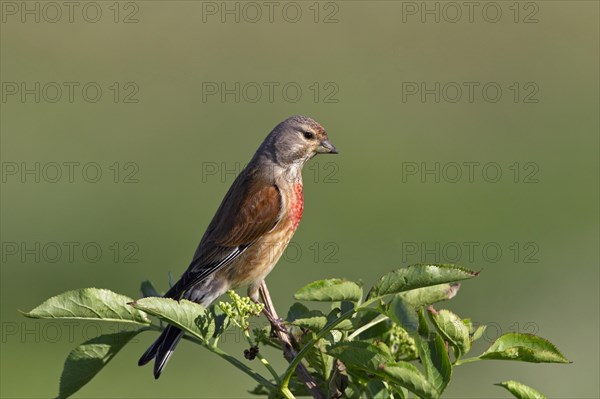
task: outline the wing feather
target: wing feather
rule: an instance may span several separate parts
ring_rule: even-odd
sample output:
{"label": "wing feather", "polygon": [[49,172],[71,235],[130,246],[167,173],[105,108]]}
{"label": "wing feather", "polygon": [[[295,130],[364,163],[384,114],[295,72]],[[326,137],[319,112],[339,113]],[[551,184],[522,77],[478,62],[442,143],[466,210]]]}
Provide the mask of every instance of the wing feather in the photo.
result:
{"label": "wing feather", "polygon": [[282,205],[281,196],[277,185],[263,183],[253,175],[246,175],[242,173],[233,184],[215,215],[199,245],[193,258],[187,270],[178,282],[169,290],[165,296],[179,299],[189,289],[207,278],[218,270],[230,264],[257,241],[261,237],[275,227],[279,221]]}

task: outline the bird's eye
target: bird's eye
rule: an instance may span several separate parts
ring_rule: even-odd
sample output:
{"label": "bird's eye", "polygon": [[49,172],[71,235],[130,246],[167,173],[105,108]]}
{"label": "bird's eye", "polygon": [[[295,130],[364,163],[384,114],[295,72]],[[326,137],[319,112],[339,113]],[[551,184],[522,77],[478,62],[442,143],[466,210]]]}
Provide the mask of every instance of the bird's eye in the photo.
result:
{"label": "bird's eye", "polygon": [[304,131],[303,134],[304,138],[308,139],[309,140],[314,139],[315,136],[314,133],[308,131]]}

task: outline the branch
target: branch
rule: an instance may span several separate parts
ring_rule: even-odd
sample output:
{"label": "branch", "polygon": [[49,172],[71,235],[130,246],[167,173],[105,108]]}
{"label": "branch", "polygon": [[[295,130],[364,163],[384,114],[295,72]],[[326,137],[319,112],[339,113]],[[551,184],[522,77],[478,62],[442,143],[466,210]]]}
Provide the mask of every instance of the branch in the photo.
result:
{"label": "branch", "polygon": [[[280,322],[269,293],[266,283],[263,281],[260,286],[259,290],[265,306],[264,313],[271,323],[278,337],[282,344],[283,353],[286,360],[291,364],[295,358],[297,354],[292,345],[290,336],[285,327]],[[315,380],[303,363],[298,363],[295,370],[298,377],[310,392],[315,399],[325,399],[324,394],[319,390]]]}
{"label": "branch", "polygon": [[376,297],[367,300],[362,304],[354,309],[351,309],[340,315],[337,319],[333,320],[320,330],[315,337],[302,348],[290,363],[282,379],[281,386],[287,389],[294,368],[302,364],[301,362],[304,357],[313,346],[330,331],[333,329],[343,321],[352,317],[357,312],[367,309],[370,304],[379,299]]}
{"label": "branch", "polygon": [[351,317],[355,313],[355,309],[352,309],[344,313],[338,317],[340,318],[334,320],[325,326],[309,343],[305,344],[298,354],[294,357],[284,375],[281,383],[283,387],[287,388],[292,374],[293,374],[292,369],[295,367],[299,367],[303,364],[301,362],[304,357],[313,346],[330,331],[335,327],[345,320]]}

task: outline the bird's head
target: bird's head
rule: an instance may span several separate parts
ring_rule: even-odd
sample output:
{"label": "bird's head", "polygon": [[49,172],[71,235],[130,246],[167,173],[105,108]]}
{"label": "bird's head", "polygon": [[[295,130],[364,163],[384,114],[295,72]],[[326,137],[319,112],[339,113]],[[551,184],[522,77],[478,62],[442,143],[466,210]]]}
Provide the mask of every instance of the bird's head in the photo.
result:
{"label": "bird's head", "polygon": [[331,143],[324,128],[317,122],[310,118],[305,116],[292,116],[277,125],[269,135],[265,141],[266,149],[270,152],[276,162],[283,165],[302,164],[314,156],[321,153],[338,154],[337,150]]}

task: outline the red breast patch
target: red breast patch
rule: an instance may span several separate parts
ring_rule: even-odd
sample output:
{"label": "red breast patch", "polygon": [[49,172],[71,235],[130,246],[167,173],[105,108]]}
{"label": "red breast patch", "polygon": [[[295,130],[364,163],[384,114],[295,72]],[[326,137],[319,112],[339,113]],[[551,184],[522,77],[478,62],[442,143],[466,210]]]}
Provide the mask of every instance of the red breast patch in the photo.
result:
{"label": "red breast patch", "polygon": [[304,201],[303,196],[303,188],[302,183],[295,183],[293,189],[294,193],[294,197],[291,204],[290,217],[292,225],[293,230],[296,230],[298,226],[303,215],[303,205]]}

